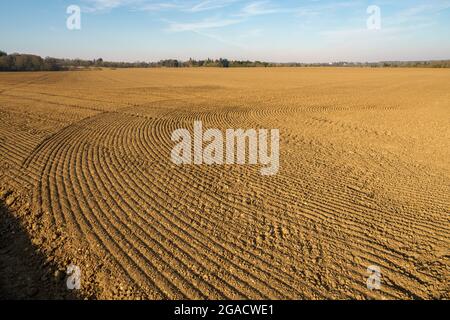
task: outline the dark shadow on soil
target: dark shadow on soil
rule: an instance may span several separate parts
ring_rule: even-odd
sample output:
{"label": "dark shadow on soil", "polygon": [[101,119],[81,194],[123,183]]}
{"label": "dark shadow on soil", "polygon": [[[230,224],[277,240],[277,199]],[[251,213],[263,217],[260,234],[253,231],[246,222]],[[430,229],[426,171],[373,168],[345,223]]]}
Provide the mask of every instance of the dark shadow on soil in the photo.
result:
{"label": "dark shadow on soil", "polygon": [[6,206],[2,200],[0,200],[0,300],[60,299],[80,299],[74,291],[67,290],[66,285],[66,276],[64,271],[58,269],[54,263],[42,254],[32,242],[28,234],[19,221]]}

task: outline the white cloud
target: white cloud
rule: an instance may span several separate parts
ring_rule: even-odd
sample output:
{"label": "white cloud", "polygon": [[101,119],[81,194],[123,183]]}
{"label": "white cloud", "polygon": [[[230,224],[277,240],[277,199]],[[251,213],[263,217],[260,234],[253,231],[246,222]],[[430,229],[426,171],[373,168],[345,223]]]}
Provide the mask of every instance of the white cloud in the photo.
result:
{"label": "white cloud", "polygon": [[318,4],[315,4],[298,7],[293,10],[298,16],[316,16],[336,11],[340,9],[354,7],[362,5],[360,1],[355,0],[353,1],[349,1],[337,2],[326,4],[321,4],[317,1],[313,1]]}
{"label": "white cloud", "polygon": [[242,8],[242,10],[236,16],[247,17],[271,14],[279,12],[283,11],[282,10],[271,5],[269,1],[256,1],[258,2],[253,2],[248,4]]}
{"label": "white cloud", "polygon": [[155,11],[174,10],[180,10],[184,8],[184,6],[180,4],[172,2],[160,2],[156,3],[143,3],[136,7],[135,10],[142,11]]}
{"label": "white cloud", "polygon": [[177,0],[165,1],[157,0],[159,1],[151,0],[83,0],[86,4],[86,11],[91,12],[102,11],[106,11],[120,7],[130,7],[134,10],[139,11],[151,11],[174,10],[189,12],[193,13],[223,8],[234,3],[243,0],[209,0],[195,1]]}
{"label": "white cloud", "polygon": [[429,1],[428,2],[411,7],[403,10],[385,19],[385,23],[389,25],[399,25],[408,23],[410,24],[415,23],[413,24],[429,22],[433,21],[435,15],[441,12],[450,8],[450,1],[441,1],[437,2]]}
{"label": "white cloud", "polygon": [[403,26],[391,27],[383,28],[379,30],[370,30],[366,28],[355,28],[332,30],[327,30],[319,32],[320,35],[333,39],[339,42],[345,41],[349,42],[357,40],[368,40],[376,38],[381,39],[384,37],[391,37],[388,39],[396,39],[399,35],[404,34],[410,33],[415,31],[428,28],[434,25],[432,23],[425,23],[409,26]]}
{"label": "white cloud", "polygon": [[173,32],[194,31],[198,31],[208,29],[219,28],[228,26],[240,23],[243,20],[235,19],[207,19],[200,21],[196,22],[184,23],[173,22],[169,22],[169,26],[168,30]]}
{"label": "white cloud", "polygon": [[240,0],[205,0],[198,3],[196,3],[192,6],[187,9],[186,10],[186,11],[193,12],[199,12],[217,9],[223,8],[239,1]]}
{"label": "white cloud", "polygon": [[138,0],[86,0],[83,2],[87,3],[86,7],[84,9],[85,11],[90,12],[103,11],[113,9],[118,7],[132,4]]}

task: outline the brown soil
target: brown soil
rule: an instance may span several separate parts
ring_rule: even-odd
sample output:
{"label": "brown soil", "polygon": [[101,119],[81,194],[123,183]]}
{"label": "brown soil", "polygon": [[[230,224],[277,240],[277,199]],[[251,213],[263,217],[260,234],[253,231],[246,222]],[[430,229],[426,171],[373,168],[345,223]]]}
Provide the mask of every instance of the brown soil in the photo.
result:
{"label": "brown soil", "polygon": [[[0,73],[0,194],[2,201],[0,251],[0,298],[199,299],[249,298],[306,299],[348,298],[373,299],[450,298],[450,173],[450,70],[418,69],[309,69],[257,69],[109,70],[86,72],[31,73]],[[280,172],[274,176],[261,176],[257,166],[174,166],[170,159],[172,130],[192,126],[194,120],[202,120],[205,127],[218,128],[280,128]],[[76,292],[65,290],[65,270],[71,262],[82,269],[81,291]],[[366,288],[367,268],[371,265],[380,266],[382,274],[381,290],[372,291]]]}

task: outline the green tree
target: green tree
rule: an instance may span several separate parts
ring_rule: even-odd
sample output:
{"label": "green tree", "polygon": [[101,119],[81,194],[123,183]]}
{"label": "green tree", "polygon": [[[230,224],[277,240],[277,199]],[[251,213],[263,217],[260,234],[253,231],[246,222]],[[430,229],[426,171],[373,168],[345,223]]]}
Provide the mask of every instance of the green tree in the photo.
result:
{"label": "green tree", "polygon": [[58,71],[62,69],[58,60],[54,58],[48,57],[46,57],[44,63],[43,70],[52,71]]}
{"label": "green tree", "polygon": [[13,58],[10,56],[1,56],[0,59],[0,71],[11,71],[14,63]]}
{"label": "green tree", "polygon": [[226,59],[222,59],[222,57],[219,61],[219,63],[218,63],[220,67],[227,68],[230,66],[230,62]]}

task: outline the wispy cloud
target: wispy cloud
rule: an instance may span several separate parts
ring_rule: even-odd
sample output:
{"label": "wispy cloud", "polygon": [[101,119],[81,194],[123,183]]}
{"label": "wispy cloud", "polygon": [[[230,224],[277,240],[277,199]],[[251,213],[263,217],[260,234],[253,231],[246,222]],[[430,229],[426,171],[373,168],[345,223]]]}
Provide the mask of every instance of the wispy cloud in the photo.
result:
{"label": "wispy cloud", "polygon": [[101,11],[106,11],[121,7],[128,7],[135,11],[155,11],[174,10],[195,13],[213,10],[220,9],[243,0],[204,0],[200,1],[178,0],[163,1],[159,0],[158,1],[152,0],[84,0],[86,11],[92,12]]}
{"label": "wispy cloud", "polygon": [[[320,35],[331,38],[338,39],[344,39],[348,40],[350,38],[354,39],[358,38],[381,37],[391,37],[389,38],[397,37],[413,33],[417,31],[429,28],[436,24],[435,21],[435,15],[450,8],[450,1],[439,1],[429,0],[427,1],[419,2],[414,6],[404,8],[401,10],[395,11],[390,14],[385,14],[382,7],[382,30],[369,30],[362,26],[358,28],[347,28],[327,30],[319,32]],[[352,2],[345,2],[339,5],[351,6]],[[355,6],[358,3],[353,2]]]}
{"label": "wispy cloud", "polygon": [[432,27],[435,23],[424,23],[420,24],[406,26],[400,26],[383,28],[379,30],[370,30],[366,28],[351,28],[347,29],[327,30],[319,32],[320,35],[336,40],[337,42],[341,42],[345,39],[347,42],[351,40],[353,41],[357,39],[374,39],[374,37],[384,38],[387,39],[386,37],[391,37],[390,39],[394,39],[392,37],[397,36],[401,34],[407,33]]}
{"label": "wispy cloud", "polygon": [[168,31],[174,32],[193,31],[198,31],[208,29],[212,29],[224,27],[240,23],[242,21],[238,19],[218,19],[211,18],[205,19],[200,21],[187,23],[181,23],[168,21],[169,25]]}
{"label": "wispy cloud", "polygon": [[[230,12],[222,18],[222,14],[192,22],[184,22],[166,21],[169,25],[167,30],[170,32],[192,32],[228,45],[241,48],[246,48],[243,44],[227,39],[220,35],[214,34],[214,30],[246,22],[255,16],[264,15],[280,12],[280,9],[274,6],[268,1],[254,1],[247,2],[235,13]],[[192,13],[196,13],[225,7],[240,2],[244,2],[241,0],[205,0],[186,10]],[[257,36],[261,34],[261,30],[253,29],[246,33],[243,29],[240,36],[234,38],[242,41],[243,39]]]}
{"label": "wispy cloud", "polygon": [[88,12],[94,12],[110,10],[116,8],[123,6],[127,6],[137,2],[139,0],[84,0],[85,6],[84,5],[84,10]]}
{"label": "wispy cloud", "polygon": [[205,1],[198,2],[186,9],[186,11],[193,12],[199,12],[213,10],[223,8],[228,6],[239,1],[240,0],[203,0]]}
{"label": "wispy cloud", "polygon": [[323,4],[318,1],[314,1],[314,3],[308,5],[300,6],[292,10],[298,16],[304,17],[305,16],[317,16],[330,13],[335,12],[341,9],[355,7],[361,5],[361,1],[354,0],[352,1],[343,1]]}
{"label": "wispy cloud", "polygon": [[141,3],[133,8],[137,11],[152,11],[150,12],[157,11],[176,10],[180,10],[184,8],[184,5],[178,3],[172,2],[159,2],[157,3]]}
{"label": "wispy cloud", "polygon": [[389,25],[398,25],[414,23],[421,23],[430,22],[434,19],[435,15],[445,10],[450,9],[450,1],[438,1],[440,2],[430,1],[402,10],[385,19],[385,23]]}
{"label": "wispy cloud", "polygon": [[245,5],[237,15],[237,16],[246,17],[250,17],[254,16],[271,14],[283,11],[281,9],[274,6],[268,1],[256,1]]}
{"label": "wispy cloud", "polygon": [[[336,41],[352,39],[356,43],[374,35],[367,30],[365,25],[367,0],[343,0],[329,1],[309,0],[297,1],[249,0],[81,0],[87,7],[90,12],[99,12],[117,9],[132,11],[161,12],[159,16],[164,23],[163,30],[170,32],[191,32],[231,46],[243,47],[238,42],[246,43],[249,38],[261,36],[262,28],[266,28],[263,20],[256,17],[268,15],[281,15],[276,19],[282,25],[284,17],[300,17],[299,21],[313,29],[325,41]],[[435,23],[437,16],[445,10],[450,9],[450,0],[415,0],[413,4],[398,3],[390,0],[377,0],[378,5],[382,7],[382,29],[376,35],[380,40],[397,37],[399,39],[418,30],[429,28]],[[238,35],[225,28],[242,24]],[[290,22],[295,19],[285,19]]]}
{"label": "wispy cloud", "polygon": [[253,16],[264,15],[283,11],[282,9],[274,6],[269,0],[261,1],[229,0],[172,0],[168,1],[154,0],[83,0],[84,6],[84,11],[89,12],[103,12],[118,8],[125,7],[133,11],[167,11],[171,10],[193,14],[198,14],[210,11],[218,11],[227,7],[241,3],[241,8],[236,10],[234,13],[228,12],[229,16],[244,18],[248,18]]}

